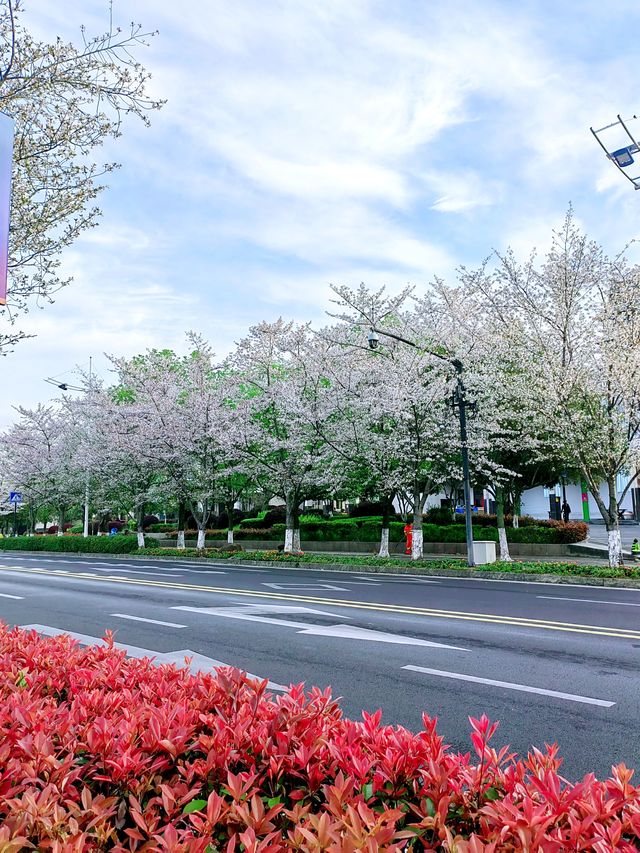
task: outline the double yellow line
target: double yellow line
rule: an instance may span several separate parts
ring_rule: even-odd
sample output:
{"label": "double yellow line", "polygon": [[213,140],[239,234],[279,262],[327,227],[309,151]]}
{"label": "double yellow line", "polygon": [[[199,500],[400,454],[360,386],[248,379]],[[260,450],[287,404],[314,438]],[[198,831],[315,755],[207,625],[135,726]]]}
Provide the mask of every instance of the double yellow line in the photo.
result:
{"label": "double yellow line", "polygon": [[99,576],[87,572],[81,573],[39,568],[8,567],[0,565],[0,570],[26,574],[41,574],[83,580],[100,581],[117,584],[141,586],[190,592],[205,592],[253,598],[273,599],[363,610],[372,610],[377,612],[485,623],[591,635],[636,640],[640,641],[640,631],[531,618],[429,608],[371,602],[356,601],[298,594],[247,590],[221,586],[217,587],[164,581],[156,581],[110,576]]}

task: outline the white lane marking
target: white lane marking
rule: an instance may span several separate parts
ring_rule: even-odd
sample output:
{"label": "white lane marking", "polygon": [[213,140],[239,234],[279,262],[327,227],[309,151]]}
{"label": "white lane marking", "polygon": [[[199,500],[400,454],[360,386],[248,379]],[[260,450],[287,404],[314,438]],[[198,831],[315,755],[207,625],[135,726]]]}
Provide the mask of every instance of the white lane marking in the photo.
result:
{"label": "white lane marking", "polygon": [[[156,664],[169,663],[178,666],[185,666],[184,658],[191,658],[190,669],[193,674],[200,672],[210,672],[212,668],[232,666],[230,664],[202,655],[189,649],[163,653],[127,644],[114,642],[113,647],[124,651],[129,657],[142,658],[152,658]],[[77,640],[81,645],[89,645],[106,646],[105,639],[76,632],[38,624],[20,625],[21,630],[33,630],[42,635],[53,637],[65,635]],[[269,681],[268,686],[270,690],[285,691],[289,689],[283,685]],[[260,676],[247,672],[248,677],[263,681]]]}
{"label": "white lane marking", "polygon": [[21,600],[25,597],[21,596],[13,595],[4,593],[0,593],[0,597],[1,597],[10,599]]}
{"label": "white lane marking", "polygon": [[468,649],[407,636],[400,635],[342,624],[324,626],[260,615],[260,613],[305,614],[315,613],[339,618],[333,614],[302,607],[292,607],[281,605],[247,605],[243,606],[215,608],[201,608],[189,606],[174,606],[170,609],[199,613],[212,616],[217,616],[299,629],[297,633],[302,634],[408,645],[464,651]]}
{"label": "white lane marking", "polygon": [[322,591],[327,590],[349,592],[346,588],[324,583],[302,583],[298,584],[292,583],[283,583],[263,582],[261,585],[277,590],[286,591],[302,590],[307,591]]}
{"label": "white lane marking", "polygon": [[[373,583],[379,584],[383,583],[406,584],[434,584],[439,585],[440,581],[411,576],[408,577],[400,575],[391,575],[389,579],[376,576],[356,576],[363,580]],[[350,581],[344,581],[348,583]]]}
{"label": "white lane marking", "polygon": [[640,607],[640,602],[623,602],[619,601],[603,600],[579,598],[574,598],[554,596],[536,596],[536,598],[541,599],[563,601],[580,602],[602,604],[610,605],[631,606]]}
{"label": "white lane marking", "polygon": [[112,613],[111,616],[123,619],[147,623],[176,628],[185,628],[188,626],[172,622],[158,620],[125,614],[119,613]]}
{"label": "white lane marking", "polygon": [[541,688],[479,677],[458,673],[437,670],[414,665],[405,665],[403,669],[455,680],[459,680],[509,689],[517,691],[542,695],[565,700],[609,708],[615,706],[615,702]]}
{"label": "white lane marking", "polygon": [[[220,575],[224,575],[228,573],[221,570],[198,570],[187,568],[183,570],[186,573],[191,573],[213,575],[217,574]],[[177,568],[177,566],[172,566],[172,568]]]}
{"label": "white lane marking", "polygon": [[[518,587],[529,586],[543,586],[549,588],[549,581],[534,581],[510,580],[508,576],[510,572],[505,572],[506,578],[498,578],[466,577],[452,576],[433,576],[440,578],[444,581],[470,581],[480,583],[507,583]],[[562,582],[562,588],[572,588],[584,590],[586,586],[589,590],[594,589],[602,589],[608,592],[613,588],[587,584],[568,583]],[[636,587],[617,587],[613,587],[617,593],[621,591],[638,593],[640,590]]]}
{"label": "white lane marking", "polygon": [[98,569],[98,571],[103,572],[111,571],[112,572],[118,572],[130,574],[136,574],[157,577],[182,577],[181,573],[157,572],[141,571],[129,568],[117,569],[112,568],[106,569]]}

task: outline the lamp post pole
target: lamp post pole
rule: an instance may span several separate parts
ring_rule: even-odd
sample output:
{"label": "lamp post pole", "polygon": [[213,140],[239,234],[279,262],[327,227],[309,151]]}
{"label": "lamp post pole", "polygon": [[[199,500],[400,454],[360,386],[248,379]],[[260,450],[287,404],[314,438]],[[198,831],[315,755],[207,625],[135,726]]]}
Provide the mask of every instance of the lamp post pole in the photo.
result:
{"label": "lamp post pole", "polygon": [[466,393],[462,377],[463,369],[462,363],[457,358],[450,361],[456,370],[457,378],[457,386],[453,404],[458,408],[460,431],[460,439],[463,475],[463,486],[465,506],[465,521],[467,556],[468,567],[475,567],[472,519],[472,507],[468,449],[468,441],[466,417],[466,410],[467,406]]}
{"label": "lamp post pole", "polygon": [[[83,538],[88,538],[89,534],[89,511],[90,489],[90,483],[89,472],[87,468],[85,483],[85,500],[84,509],[83,532]],[[92,386],[92,358],[90,355],[89,362],[89,394],[91,394]]]}
{"label": "lamp post pole", "polygon": [[457,386],[454,395],[454,405],[458,410],[460,430],[460,447],[462,460],[463,478],[463,486],[465,506],[465,524],[467,555],[467,563],[469,567],[475,567],[473,536],[471,492],[468,450],[468,437],[467,432],[466,409],[468,405],[466,398],[466,391],[463,380],[464,367],[461,361],[455,358],[449,358],[438,353],[421,348],[415,342],[390,332],[371,327],[368,337],[368,342],[370,349],[375,350],[379,343],[379,334],[392,338],[422,351],[452,365],[456,373]]}

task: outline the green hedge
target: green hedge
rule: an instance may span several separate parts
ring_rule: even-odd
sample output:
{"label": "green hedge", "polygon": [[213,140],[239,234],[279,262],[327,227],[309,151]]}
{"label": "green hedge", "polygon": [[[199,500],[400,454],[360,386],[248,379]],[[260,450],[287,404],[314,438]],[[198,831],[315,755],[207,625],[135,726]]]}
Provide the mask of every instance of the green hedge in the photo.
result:
{"label": "green hedge", "polygon": [[[323,520],[300,523],[301,541],[321,541],[325,542],[342,541],[378,542],[381,534],[381,519],[373,517],[359,519]],[[581,541],[586,537],[586,526],[578,523],[554,527],[544,526],[534,527],[506,528],[508,541],[516,543],[555,544],[565,544]],[[423,542],[465,542],[465,526],[458,524],[443,525],[424,523],[423,528]],[[260,541],[275,540],[284,541],[285,525],[280,523],[268,528],[239,527],[235,529],[234,536],[235,541],[251,540]],[[497,528],[489,526],[474,528],[474,537],[480,540],[499,541]],[[389,527],[389,538],[391,542],[404,542],[404,522],[391,520]],[[206,531],[207,540],[227,540],[227,529]],[[187,532],[187,538],[195,538],[196,532]],[[173,533],[170,538],[176,540],[177,534]]]}
{"label": "green hedge", "polygon": [[137,537],[120,535],[116,536],[91,536],[86,538],[79,536],[48,536],[44,535],[34,537],[22,536],[0,539],[0,550],[13,550],[86,553],[131,553],[138,552]]}

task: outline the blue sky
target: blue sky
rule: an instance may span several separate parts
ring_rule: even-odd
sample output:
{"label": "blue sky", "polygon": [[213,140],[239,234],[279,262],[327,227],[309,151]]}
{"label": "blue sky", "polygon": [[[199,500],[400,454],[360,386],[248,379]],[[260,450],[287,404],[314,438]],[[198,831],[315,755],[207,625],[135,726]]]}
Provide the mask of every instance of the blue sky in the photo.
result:
{"label": "blue sky", "polygon": [[[181,348],[186,329],[202,332],[223,356],[253,323],[282,316],[321,323],[329,303],[329,283],[386,285],[396,291],[409,282],[421,290],[434,274],[452,280],[458,264],[477,265],[493,248],[543,252],[570,201],[586,230],[612,252],[640,234],[640,197],[605,158],[588,129],[640,110],[637,71],[638,2],[464,2],[456,4],[434,0],[211,0],[183,5],[165,0],[113,0],[116,22],[135,20],[161,33],[141,55],[153,75],[153,92],[169,101],[147,129],[132,122],[104,154],[123,163],[101,200],[104,221],[65,254],[64,267],[76,280],[52,305],[29,314],[22,326],[37,335],[5,359],[0,426],[12,420],[11,404],[32,405],[51,396],[42,378],[55,374],[73,382],[72,368],[93,356],[99,372],[107,376],[103,351],[129,355],[151,346]],[[24,22],[41,37],[77,38],[81,22],[91,34],[105,28],[108,0],[25,0]]]}

